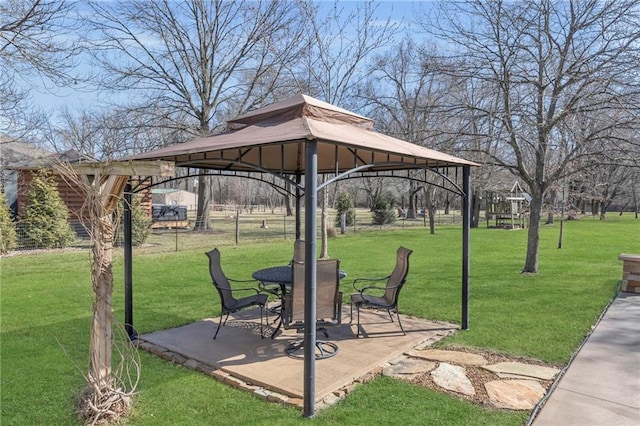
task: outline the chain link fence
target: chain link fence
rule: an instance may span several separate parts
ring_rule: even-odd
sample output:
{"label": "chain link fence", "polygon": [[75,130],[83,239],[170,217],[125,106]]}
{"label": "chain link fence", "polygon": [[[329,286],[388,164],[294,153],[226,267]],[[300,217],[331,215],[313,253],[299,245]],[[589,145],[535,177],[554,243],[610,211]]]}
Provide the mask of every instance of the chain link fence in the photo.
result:
{"label": "chain link fence", "polygon": [[[209,248],[215,244],[245,244],[278,240],[295,240],[295,216],[288,216],[283,212],[268,212],[257,208],[253,210],[248,209],[241,213],[231,211],[215,212],[211,213],[210,229],[203,231],[195,230],[195,216],[192,211],[186,221],[152,222],[149,235],[141,246],[147,251],[154,252],[179,251],[204,248]],[[372,224],[372,213],[365,209],[356,209],[355,225],[344,227],[345,233],[377,231],[383,229],[428,228],[428,218],[419,215],[414,219],[407,219],[399,214],[394,223],[380,226]],[[75,249],[90,248],[91,243],[88,232],[81,223],[71,223],[77,238],[66,247]],[[17,228],[17,246],[12,252],[24,252],[44,249],[35,242],[26,237],[18,224]],[[448,214],[439,211],[434,217],[436,226],[459,225],[463,222],[459,211],[452,211]],[[338,234],[343,232],[340,226],[336,224],[336,211],[329,211],[329,234]],[[121,223],[115,247],[123,246]],[[320,226],[320,217],[317,224]]]}

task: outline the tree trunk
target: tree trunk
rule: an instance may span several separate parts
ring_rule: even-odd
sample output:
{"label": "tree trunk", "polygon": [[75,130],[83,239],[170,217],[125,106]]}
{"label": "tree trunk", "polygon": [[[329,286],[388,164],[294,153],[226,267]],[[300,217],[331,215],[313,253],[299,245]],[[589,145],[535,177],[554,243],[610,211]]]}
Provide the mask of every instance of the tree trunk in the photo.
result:
{"label": "tree trunk", "polygon": [[287,181],[286,180],[285,186],[287,190],[284,195],[284,202],[286,210],[286,216],[291,217],[289,216],[293,216],[292,202],[292,198],[289,193],[291,190],[291,184]]}
{"label": "tree trunk", "polygon": [[606,220],[607,205],[603,202],[604,203],[600,203],[600,209],[599,220]]}
{"label": "tree trunk", "polygon": [[[327,208],[328,202],[328,195],[327,188],[325,187],[322,189],[321,200],[322,205],[321,210],[321,243],[320,258],[328,258],[328,234],[327,236],[328,218]],[[323,184],[326,180],[326,177],[323,175],[322,180]]]}
{"label": "tree trunk", "polygon": [[204,175],[205,171],[201,170],[198,180],[198,202],[195,229],[200,231],[209,229],[210,213],[210,180],[208,176]]}
{"label": "tree trunk", "polygon": [[548,214],[547,220],[545,224],[549,225],[554,224],[554,212],[552,211],[551,210]]}
{"label": "tree trunk", "polygon": [[416,185],[414,181],[410,181],[410,185],[408,201],[408,208],[406,214],[406,219],[416,219],[416,195],[420,188],[416,189]]}
{"label": "tree trunk", "polygon": [[537,194],[533,196],[530,205],[530,221],[528,230],[527,249],[525,266],[522,271],[524,273],[530,273],[534,274],[538,272],[538,259],[539,237],[539,231],[542,207],[542,194]]}
{"label": "tree trunk", "polygon": [[[425,190],[425,200],[429,217],[429,222],[430,234],[435,234],[435,219],[436,207],[433,201],[432,190]],[[427,214],[427,212],[424,213]]]}
{"label": "tree trunk", "polygon": [[113,319],[112,310],[113,275],[112,268],[113,246],[113,225],[110,213],[100,216],[98,229],[93,230],[94,234],[92,252],[93,257],[92,272],[93,289],[95,295],[90,343],[89,380],[98,385],[99,389],[108,384],[111,376],[112,340],[112,325]]}
{"label": "tree trunk", "polygon": [[480,200],[478,195],[475,191],[472,196],[472,208],[470,228],[478,228],[479,224],[480,208]]}

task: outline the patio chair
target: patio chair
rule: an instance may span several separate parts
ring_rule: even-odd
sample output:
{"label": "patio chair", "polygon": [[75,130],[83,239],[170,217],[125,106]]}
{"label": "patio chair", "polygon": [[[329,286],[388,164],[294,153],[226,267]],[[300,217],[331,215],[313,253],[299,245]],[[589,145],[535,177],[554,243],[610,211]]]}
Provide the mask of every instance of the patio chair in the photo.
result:
{"label": "patio chair", "polygon": [[[216,248],[206,253],[209,259],[209,269],[212,281],[214,286],[218,292],[221,300],[221,314],[217,329],[213,338],[215,340],[222,324],[226,324],[229,314],[234,313],[246,308],[253,306],[260,306],[260,333],[262,338],[264,338],[263,327],[263,315],[266,311],[265,308],[268,298],[266,294],[261,294],[258,289],[253,287],[243,288],[231,288],[230,282],[239,283],[257,282],[254,280],[236,280],[228,278],[224,273],[221,266],[219,249]],[[242,292],[247,291],[256,292],[254,294],[240,298],[234,297],[234,293]],[[227,315],[226,316],[223,323],[223,315]]]}
{"label": "patio chair", "polygon": [[[286,286],[282,283],[273,283],[266,281],[260,281],[259,286],[260,290],[276,296],[281,300],[286,293]],[[305,241],[298,239],[294,243],[294,249],[293,258],[288,265],[290,268],[294,262],[299,262],[304,263],[305,257]],[[281,303],[271,306],[270,311],[277,316],[275,317],[274,324],[280,318],[281,312]],[[281,326],[281,321],[270,336],[274,339]]]}
{"label": "patio chair", "polygon": [[[351,294],[351,313],[351,323],[353,319],[353,308],[355,305],[357,312],[357,337],[359,337],[361,328],[360,323],[360,308],[367,306],[376,308],[385,309],[389,315],[393,323],[393,318],[391,312],[395,311],[401,331],[406,335],[401,322],[398,310],[398,300],[400,292],[405,283],[409,268],[409,257],[413,251],[403,247],[399,247],[396,254],[396,262],[395,267],[391,274],[385,277],[377,278],[358,278],[354,280],[353,287],[358,293]],[[371,285],[359,288],[359,283],[373,283],[386,281],[386,286],[375,285]]]}
{"label": "patio chair", "polygon": [[[316,329],[328,337],[327,327],[341,325],[342,294],[339,290],[339,281],[340,277],[339,260],[335,259],[319,259],[317,263],[316,288]],[[304,319],[305,297],[305,264],[300,262],[292,262],[292,284],[291,291],[285,295],[282,313],[283,328],[288,329],[295,329],[299,332],[303,331],[305,327]],[[332,342],[316,339],[315,344],[316,348],[315,355],[316,359],[324,359],[336,355],[338,351],[338,346]],[[286,350],[287,354],[293,357],[303,357],[300,351],[303,347],[303,340],[299,340],[289,344]]]}

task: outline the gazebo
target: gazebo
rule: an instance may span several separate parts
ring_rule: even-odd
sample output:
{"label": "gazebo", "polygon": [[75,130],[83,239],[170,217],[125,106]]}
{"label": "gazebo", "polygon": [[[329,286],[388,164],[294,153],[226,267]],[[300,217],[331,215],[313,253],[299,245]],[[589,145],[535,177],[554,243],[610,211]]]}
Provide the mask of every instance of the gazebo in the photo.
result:
{"label": "gazebo", "polygon": [[[461,329],[468,329],[470,196],[470,169],[478,164],[373,131],[374,122],[370,119],[303,94],[299,94],[290,98],[239,116],[227,122],[229,131],[129,157],[126,160],[159,160],[173,162],[176,166],[209,170],[213,173],[228,175],[259,175],[258,179],[285,182],[295,189],[296,200],[303,193],[305,198],[304,237],[306,243],[305,258],[305,323],[312,324],[316,318],[316,261],[317,195],[319,190],[339,180],[372,176],[388,176],[408,179],[439,186],[462,197],[462,312]],[[315,351],[316,327],[304,327],[304,417],[313,416],[315,408]],[[125,215],[125,321],[131,333],[133,321],[131,240],[130,216]],[[322,174],[332,176],[319,186],[317,177]]]}

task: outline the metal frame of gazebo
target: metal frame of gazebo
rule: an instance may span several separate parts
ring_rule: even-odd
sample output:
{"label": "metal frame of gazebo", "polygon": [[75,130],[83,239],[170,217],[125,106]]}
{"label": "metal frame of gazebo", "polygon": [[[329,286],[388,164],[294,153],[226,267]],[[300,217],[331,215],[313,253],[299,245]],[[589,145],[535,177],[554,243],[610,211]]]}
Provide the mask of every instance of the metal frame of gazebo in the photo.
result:
{"label": "metal frame of gazebo", "polygon": [[[305,207],[304,227],[305,253],[305,323],[314,323],[316,314],[316,257],[317,201],[318,191],[340,180],[368,176],[384,176],[399,177],[438,186],[462,196],[462,307],[461,329],[469,329],[469,258],[471,203],[471,168],[479,164],[374,132],[372,120],[304,95],[297,95],[289,99],[240,116],[228,122],[230,132],[212,136],[130,157],[130,161],[159,160],[172,162],[178,167],[200,168],[224,175],[246,176],[252,173],[252,178],[267,181],[266,176],[278,177],[292,186],[299,207],[300,194],[304,193]],[[304,331],[304,390],[303,415],[310,418],[315,412],[315,327],[306,327]],[[124,221],[125,303],[125,323],[129,334],[133,339],[133,292],[131,221],[131,212],[125,209]],[[125,190],[125,205],[129,205],[134,188],[128,186]],[[318,175],[332,175],[323,184],[318,185]],[[301,221],[297,208],[296,233],[298,238]]]}

